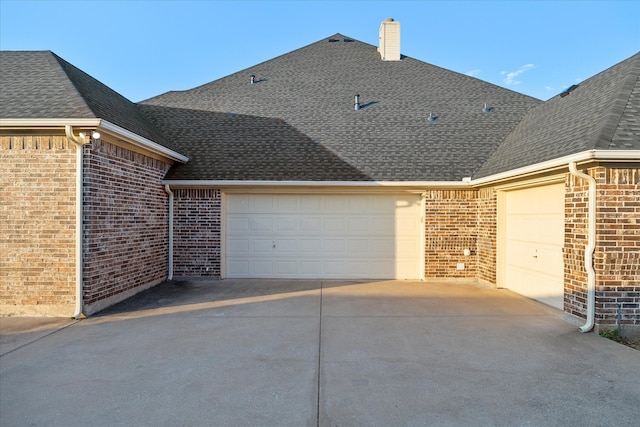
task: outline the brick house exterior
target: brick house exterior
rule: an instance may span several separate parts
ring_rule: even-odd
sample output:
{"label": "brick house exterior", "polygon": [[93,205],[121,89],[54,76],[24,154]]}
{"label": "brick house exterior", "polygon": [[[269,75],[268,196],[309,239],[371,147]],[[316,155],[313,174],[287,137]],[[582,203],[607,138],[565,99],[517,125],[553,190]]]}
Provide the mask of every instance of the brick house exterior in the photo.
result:
{"label": "brick house exterior", "polygon": [[76,145],[61,136],[26,135],[22,136],[0,136],[0,161],[3,171],[0,175],[0,184],[2,192],[0,231],[3,237],[0,243],[0,281],[1,313],[22,315],[42,314],[47,315],[73,314],[75,303],[75,261],[76,221],[75,199]]}
{"label": "brick house exterior", "polygon": [[[227,239],[233,215],[229,210],[231,197],[244,194],[325,196],[351,194],[356,198],[370,194],[409,195],[421,203],[418,255],[422,279],[463,279],[509,288],[505,252],[514,252],[505,243],[505,196],[523,189],[563,185],[561,211],[554,214],[564,225],[558,233],[562,307],[569,321],[589,323],[589,307],[593,307],[595,328],[614,328],[618,314],[623,324],[640,329],[640,131],[637,127],[640,53],[581,83],[579,87],[543,102],[409,58],[381,61],[375,47],[338,35],[189,91],[169,92],[136,105],[50,52],[1,52],[0,153],[2,198],[2,258],[0,262],[1,315],[89,315],[169,278],[193,277],[223,279],[229,276]],[[589,238],[588,215],[595,215],[594,295],[591,300],[585,253]],[[589,210],[589,182],[569,169],[571,164],[595,179],[596,211]],[[354,108],[352,95],[342,97],[345,89],[361,92]],[[602,111],[603,124],[593,123],[592,110]],[[318,58],[334,57],[335,61],[320,67]],[[335,75],[342,75],[340,85],[332,84]],[[542,216],[527,223],[532,228]]]}

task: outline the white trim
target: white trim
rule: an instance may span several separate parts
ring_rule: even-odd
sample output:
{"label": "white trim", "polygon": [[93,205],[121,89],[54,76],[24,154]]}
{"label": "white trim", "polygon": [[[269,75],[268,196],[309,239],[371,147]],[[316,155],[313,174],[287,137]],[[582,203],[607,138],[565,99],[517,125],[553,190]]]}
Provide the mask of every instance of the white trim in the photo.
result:
{"label": "white trim", "polygon": [[456,188],[471,188],[470,183],[461,181],[280,181],[246,180],[161,180],[162,184],[168,184],[173,187],[184,186],[191,188],[196,187],[224,188],[229,187],[338,187],[363,188],[393,188],[397,189],[406,188],[412,188],[419,189],[439,187]]}
{"label": "white trim", "polygon": [[220,279],[225,279],[227,274],[226,269],[226,246],[227,236],[227,217],[226,213],[227,209],[226,202],[227,204],[227,196],[226,192],[220,191]]}
{"label": "white trim", "polygon": [[83,239],[84,235],[83,220],[83,192],[84,188],[83,184],[84,180],[83,175],[83,148],[86,143],[77,139],[73,133],[73,125],[65,124],[65,135],[74,143],[76,150],[76,155],[75,212],[76,219],[75,226],[75,260],[76,264],[75,273],[75,308],[73,318],[80,319],[83,315],[84,308],[83,283],[83,270],[84,266],[83,251]]}
{"label": "white trim", "polygon": [[165,191],[168,195],[168,271],[167,280],[170,281],[173,279],[173,257],[174,235],[174,194],[171,190],[169,184],[164,186]]}
{"label": "white trim", "polygon": [[0,119],[0,127],[13,128],[52,128],[65,126],[69,125],[75,127],[88,127],[95,128],[100,131],[103,131],[122,138],[133,145],[143,148],[171,159],[186,163],[189,159],[188,157],[123,128],[119,126],[102,119],[96,118],[61,119],[55,118],[45,118],[43,119]]}
{"label": "white trim", "polygon": [[579,328],[580,332],[588,332],[594,327],[595,317],[595,295],[596,273],[593,263],[594,252],[596,245],[596,213],[597,206],[596,199],[597,195],[596,188],[597,184],[595,178],[585,173],[578,171],[575,162],[568,163],[570,173],[576,177],[586,180],[588,184],[588,230],[588,237],[584,255],[585,268],[587,272],[587,317],[584,325]]}
{"label": "white trim", "polygon": [[186,163],[190,158],[154,142],[135,133],[109,122],[105,120],[101,120],[98,129],[103,130],[107,132],[114,133],[119,136],[126,138],[127,142],[132,144],[149,150],[156,153],[161,154],[171,159]]}
{"label": "white trim", "polygon": [[532,174],[555,168],[566,167],[568,163],[575,162],[581,162],[594,160],[635,161],[640,161],[640,150],[589,150],[586,151],[539,163],[473,180],[471,182],[472,186],[476,186],[492,182],[516,177],[522,175]]}
{"label": "white trim", "polygon": [[0,118],[0,127],[7,127],[31,128],[36,127],[59,127],[69,125],[76,127],[95,127],[99,126],[101,120],[96,118],[87,118],[65,119],[54,118],[32,119],[12,119]]}

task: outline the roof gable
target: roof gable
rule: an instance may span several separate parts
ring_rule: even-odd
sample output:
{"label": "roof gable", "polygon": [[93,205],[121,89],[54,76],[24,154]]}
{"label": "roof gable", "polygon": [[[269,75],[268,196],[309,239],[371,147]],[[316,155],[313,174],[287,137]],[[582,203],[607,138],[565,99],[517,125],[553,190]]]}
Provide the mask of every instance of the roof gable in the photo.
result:
{"label": "roof gable", "polygon": [[[381,61],[377,47],[337,34],[310,45],[191,90],[167,93],[143,102],[143,104],[204,111],[225,112],[281,119],[298,131],[300,135],[326,148],[365,176],[382,181],[458,181],[473,174],[524,115],[527,110],[541,101],[465,75],[446,70],[406,56],[399,61]],[[354,97],[360,95],[362,109],[354,111]],[[261,175],[248,172],[244,179],[264,179]],[[493,108],[491,113],[482,112],[485,102]],[[256,84],[250,84],[250,75],[255,75]],[[428,120],[430,114],[438,118],[432,122]]]}
{"label": "roof gable", "polygon": [[100,118],[168,148],[174,149],[173,145],[147,119],[135,104],[86,73],[49,51],[26,52],[22,51],[1,51],[0,58],[0,118],[41,119],[60,118],[64,119],[83,118]]}
{"label": "roof gable", "polygon": [[640,53],[633,56],[586,80],[570,91],[566,91],[552,98],[543,104],[531,109],[477,173],[476,177],[482,177],[593,149],[604,150],[640,150]]}
{"label": "roof gable", "polygon": [[56,57],[51,51],[37,51],[33,52],[19,51],[0,51],[0,117],[5,118],[96,118],[95,114],[89,107],[58,62]]}

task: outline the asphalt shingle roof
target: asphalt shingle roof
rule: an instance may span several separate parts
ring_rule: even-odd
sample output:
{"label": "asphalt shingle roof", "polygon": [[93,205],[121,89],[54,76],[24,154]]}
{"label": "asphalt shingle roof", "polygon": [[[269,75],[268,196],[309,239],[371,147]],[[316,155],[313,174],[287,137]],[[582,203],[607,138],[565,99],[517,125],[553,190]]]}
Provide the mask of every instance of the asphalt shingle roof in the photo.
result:
{"label": "asphalt shingle roof", "polygon": [[40,119],[63,118],[101,118],[173,150],[173,144],[153,126],[135,104],[105,85],[49,51],[0,51],[0,118],[25,118]]}
{"label": "asphalt shingle roof", "polygon": [[[521,119],[529,108],[539,105],[541,101],[468,76],[447,70],[407,57],[399,61],[382,61],[376,47],[337,34],[310,45],[191,90],[167,93],[143,102],[149,105],[224,113],[231,113],[280,119],[296,130],[301,144],[308,140],[334,154],[360,173],[355,177],[391,181],[458,181],[473,174]],[[248,135],[239,128],[246,123],[239,120],[236,140],[231,132],[221,140],[210,138],[208,142],[182,139],[177,135],[182,150],[194,160],[196,151],[199,162],[191,161],[170,174],[175,180],[205,176],[209,179],[224,179],[225,174],[218,175],[216,167],[206,170],[206,165],[218,165],[223,144],[241,144]],[[279,156],[270,156],[270,163],[276,168],[286,165],[296,170],[303,170],[288,149],[297,149],[294,143],[281,149]],[[268,169],[246,167],[237,179],[271,180],[277,178]],[[291,173],[288,178],[302,180],[317,179],[306,173]],[[192,123],[204,133],[214,131],[204,121]],[[354,97],[360,95],[363,109],[354,111]],[[252,161],[260,161],[264,151],[251,156]],[[485,102],[493,108],[489,114],[482,111]],[[433,123],[427,120],[431,112],[438,117]],[[253,121],[253,132],[259,132],[258,124]],[[250,84],[251,74],[256,76],[256,84]],[[330,180],[345,179],[341,174]]]}
{"label": "asphalt shingle roof", "polygon": [[[587,80],[565,96],[557,96],[545,102],[405,56],[399,61],[382,61],[375,47],[339,34],[191,90],[169,92],[136,105],[51,52],[0,51],[0,118],[101,118],[192,158],[188,163],[172,166],[167,179],[186,180],[416,181],[459,181],[465,177],[483,177],[588,150],[640,150],[640,52]],[[359,94],[362,108],[355,112],[353,106],[355,94]],[[256,75],[256,84],[250,84],[250,75]],[[485,102],[492,110],[484,113]],[[428,121],[431,113],[436,121]]]}
{"label": "asphalt shingle roof", "polygon": [[557,95],[546,102],[530,110],[518,125],[479,170],[475,177],[482,177],[593,149],[606,150],[640,150],[640,52],[633,56],[586,80],[565,96]]}
{"label": "asphalt shingle roof", "polygon": [[165,179],[214,180],[246,180],[256,176],[269,180],[342,181],[367,181],[371,179],[348,164],[325,148],[280,119],[226,113],[192,110],[149,105],[140,106],[167,136],[179,142],[179,151],[192,159],[186,164],[173,165]]}

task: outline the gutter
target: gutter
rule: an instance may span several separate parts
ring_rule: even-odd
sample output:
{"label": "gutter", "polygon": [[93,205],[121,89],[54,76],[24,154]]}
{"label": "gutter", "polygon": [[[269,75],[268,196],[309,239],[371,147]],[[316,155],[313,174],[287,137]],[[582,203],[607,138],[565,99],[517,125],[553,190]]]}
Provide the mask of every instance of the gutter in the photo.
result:
{"label": "gutter", "polygon": [[579,178],[586,179],[589,185],[588,192],[589,197],[588,206],[588,242],[585,251],[585,257],[584,261],[587,272],[587,316],[586,323],[578,330],[583,333],[588,332],[594,327],[595,309],[595,270],[593,266],[593,256],[595,248],[596,226],[596,180],[589,175],[578,171],[575,162],[570,162],[568,165],[571,174]]}
{"label": "gutter", "polygon": [[497,181],[518,177],[522,175],[537,173],[549,169],[565,167],[569,163],[575,163],[596,160],[627,161],[640,161],[640,150],[589,150],[578,153],[539,163],[508,171],[472,180],[471,183],[474,186],[482,185]]}
{"label": "gutter", "polygon": [[76,248],[75,252],[76,258],[76,299],[75,312],[72,318],[79,319],[83,314],[83,249],[82,245],[83,235],[83,146],[88,143],[76,138],[73,133],[73,126],[68,124],[65,127],[65,132],[67,137],[76,144],[76,237]]}
{"label": "gutter", "polygon": [[85,127],[94,129],[100,132],[110,134],[116,138],[121,139],[131,144],[145,149],[173,160],[186,163],[190,158],[152,141],[126,129],[102,119],[95,118],[87,119],[88,118],[69,119],[45,118],[43,119],[0,119],[0,127],[18,129],[23,128],[27,129],[38,128],[49,128],[54,129],[63,126]]}
{"label": "gutter", "polygon": [[171,281],[173,277],[173,240],[174,242],[173,233],[174,201],[174,195],[170,188],[170,184],[165,184],[164,188],[169,197],[168,204],[169,204],[168,209],[169,209],[168,216],[168,273],[167,280]]}
{"label": "gutter", "polygon": [[244,180],[161,180],[162,184],[175,186],[220,188],[229,187],[280,187],[284,186],[291,187],[328,187],[363,188],[417,188],[421,189],[428,188],[470,188],[471,180],[453,181],[274,181]]}

